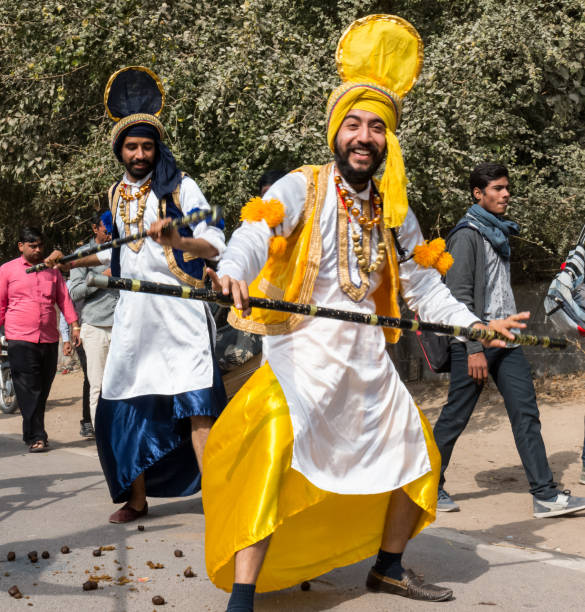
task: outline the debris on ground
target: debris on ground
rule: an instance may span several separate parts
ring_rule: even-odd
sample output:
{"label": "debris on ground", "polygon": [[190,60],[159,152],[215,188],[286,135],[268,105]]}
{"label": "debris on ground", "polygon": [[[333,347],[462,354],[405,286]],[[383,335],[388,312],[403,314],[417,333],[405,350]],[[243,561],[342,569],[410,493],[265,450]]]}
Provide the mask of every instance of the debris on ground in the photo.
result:
{"label": "debris on ground", "polygon": [[98,582],[94,580],[89,580],[85,582],[84,582],[82,586],[83,590],[85,591],[96,590],[98,587]]}
{"label": "debris on ground", "polygon": [[13,586],[9,588],[8,592],[10,596],[16,599],[21,599],[23,596],[19,589],[17,585],[13,585]]}

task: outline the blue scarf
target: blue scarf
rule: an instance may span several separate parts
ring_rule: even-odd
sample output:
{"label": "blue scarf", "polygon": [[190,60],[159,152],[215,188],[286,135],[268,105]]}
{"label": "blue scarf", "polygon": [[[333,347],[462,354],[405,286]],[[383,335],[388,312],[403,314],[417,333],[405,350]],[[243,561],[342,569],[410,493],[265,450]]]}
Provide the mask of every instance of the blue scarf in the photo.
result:
{"label": "blue scarf", "polygon": [[509,243],[509,236],[519,234],[519,226],[514,222],[509,220],[505,220],[500,217],[489,212],[477,204],[473,204],[468,210],[462,220],[471,224],[483,237],[489,241],[491,245],[498,254],[506,260],[510,260],[511,251]]}

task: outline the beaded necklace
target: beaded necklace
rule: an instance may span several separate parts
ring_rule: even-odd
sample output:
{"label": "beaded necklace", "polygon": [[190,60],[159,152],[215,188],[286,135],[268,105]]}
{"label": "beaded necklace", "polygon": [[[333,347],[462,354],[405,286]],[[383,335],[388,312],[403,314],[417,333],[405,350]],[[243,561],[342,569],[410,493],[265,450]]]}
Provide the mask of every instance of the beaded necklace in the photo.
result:
{"label": "beaded necklace", "polygon": [[[341,186],[342,179],[339,175],[335,175],[334,179],[338,195],[346,212],[352,233],[353,249],[358,261],[358,265],[363,272],[367,274],[373,273],[381,266],[385,259],[385,245],[382,231],[379,231],[379,236],[377,248],[377,255],[374,263],[368,263],[362,247],[360,234],[354,228],[355,219],[361,227],[364,233],[367,231],[371,232],[374,226],[380,226],[382,209],[380,196],[376,193],[370,200],[372,206],[374,210],[374,217],[370,219],[364,214],[366,210],[362,211],[356,207],[352,207],[354,203],[353,199],[348,197],[348,192],[345,188]],[[372,181],[372,186],[371,193],[374,193],[375,187]]]}
{"label": "beaded necklace", "polygon": [[[120,214],[125,225],[135,224],[139,224],[143,217],[146,205],[146,202],[151,183],[150,177],[139,189],[134,195],[128,192],[129,186],[124,183],[121,184],[120,192],[120,196],[122,200],[120,207]],[[138,206],[136,216],[132,219],[130,219],[126,205],[135,199],[138,200]]]}
{"label": "beaded necklace", "polygon": [[[142,232],[144,228],[143,218],[151,185],[150,177],[138,190],[134,195],[128,192],[130,186],[124,183],[120,183],[119,190],[120,199],[119,202],[119,212],[124,225],[126,235],[132,233],[131,225],[137,225],[138,232]],[[144,239],[142,238],[127,245],[133,252],[138,253],[143,245]],[[137,211],[134,218],[130,218],[129,211],[129,203],[137,199]]]}

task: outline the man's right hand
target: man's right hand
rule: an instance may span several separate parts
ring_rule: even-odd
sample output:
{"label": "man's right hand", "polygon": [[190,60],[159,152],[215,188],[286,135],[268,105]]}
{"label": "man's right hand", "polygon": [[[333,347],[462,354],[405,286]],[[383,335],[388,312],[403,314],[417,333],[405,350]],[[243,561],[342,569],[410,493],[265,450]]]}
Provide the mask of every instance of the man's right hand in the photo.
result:
{"label": "man's right hand", "polygon": [[207,268],[207,274],[211,280],[213,290],[219,291],[224,295],[231,295],[233,299],[235,308],[243,311],[241,316],[246,317],[252,312],[248,302],[249,295],[247,282],[241,280],[237,280],[227,275],[223,276],[220,279],[214,270]]}
{"label": "man's right hand", "polygon": [[66,356],[68,356],[72,355],[72,346],[70,341],[67,341],[63,342],[63,354]]}
{"label": "man's right hand", "polygon": [[476,384],[481,385],[487,382],[488,376],[488,365],[486,357],[483,351],[471,354],[468,355],[468,375],[473,378]]}

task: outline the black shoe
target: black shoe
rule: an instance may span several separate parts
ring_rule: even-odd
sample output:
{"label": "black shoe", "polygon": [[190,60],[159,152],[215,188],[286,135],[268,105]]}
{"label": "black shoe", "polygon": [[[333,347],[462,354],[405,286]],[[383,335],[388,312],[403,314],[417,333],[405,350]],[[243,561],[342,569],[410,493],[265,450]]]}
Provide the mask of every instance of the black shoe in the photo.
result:
{"label": "black shoe", "polygon": [[409,569],[404,571],[402,575],[402,580],[396,580],[386,576],[381,575],[372,568],[369,573],[367,578],[366,585],[370,590],[398,595],[412,599],[428,601],[447,601],[452,599],[453,593],[451,589],[430,584],[425,584],[422,579]]}
{"label": "black shoe", "polygon": [[94,429],[91,422],[81,421],[80,422],[81,427],[80,430],[80,434],[82,437],[90,439],[95,437],[95,434]]}

